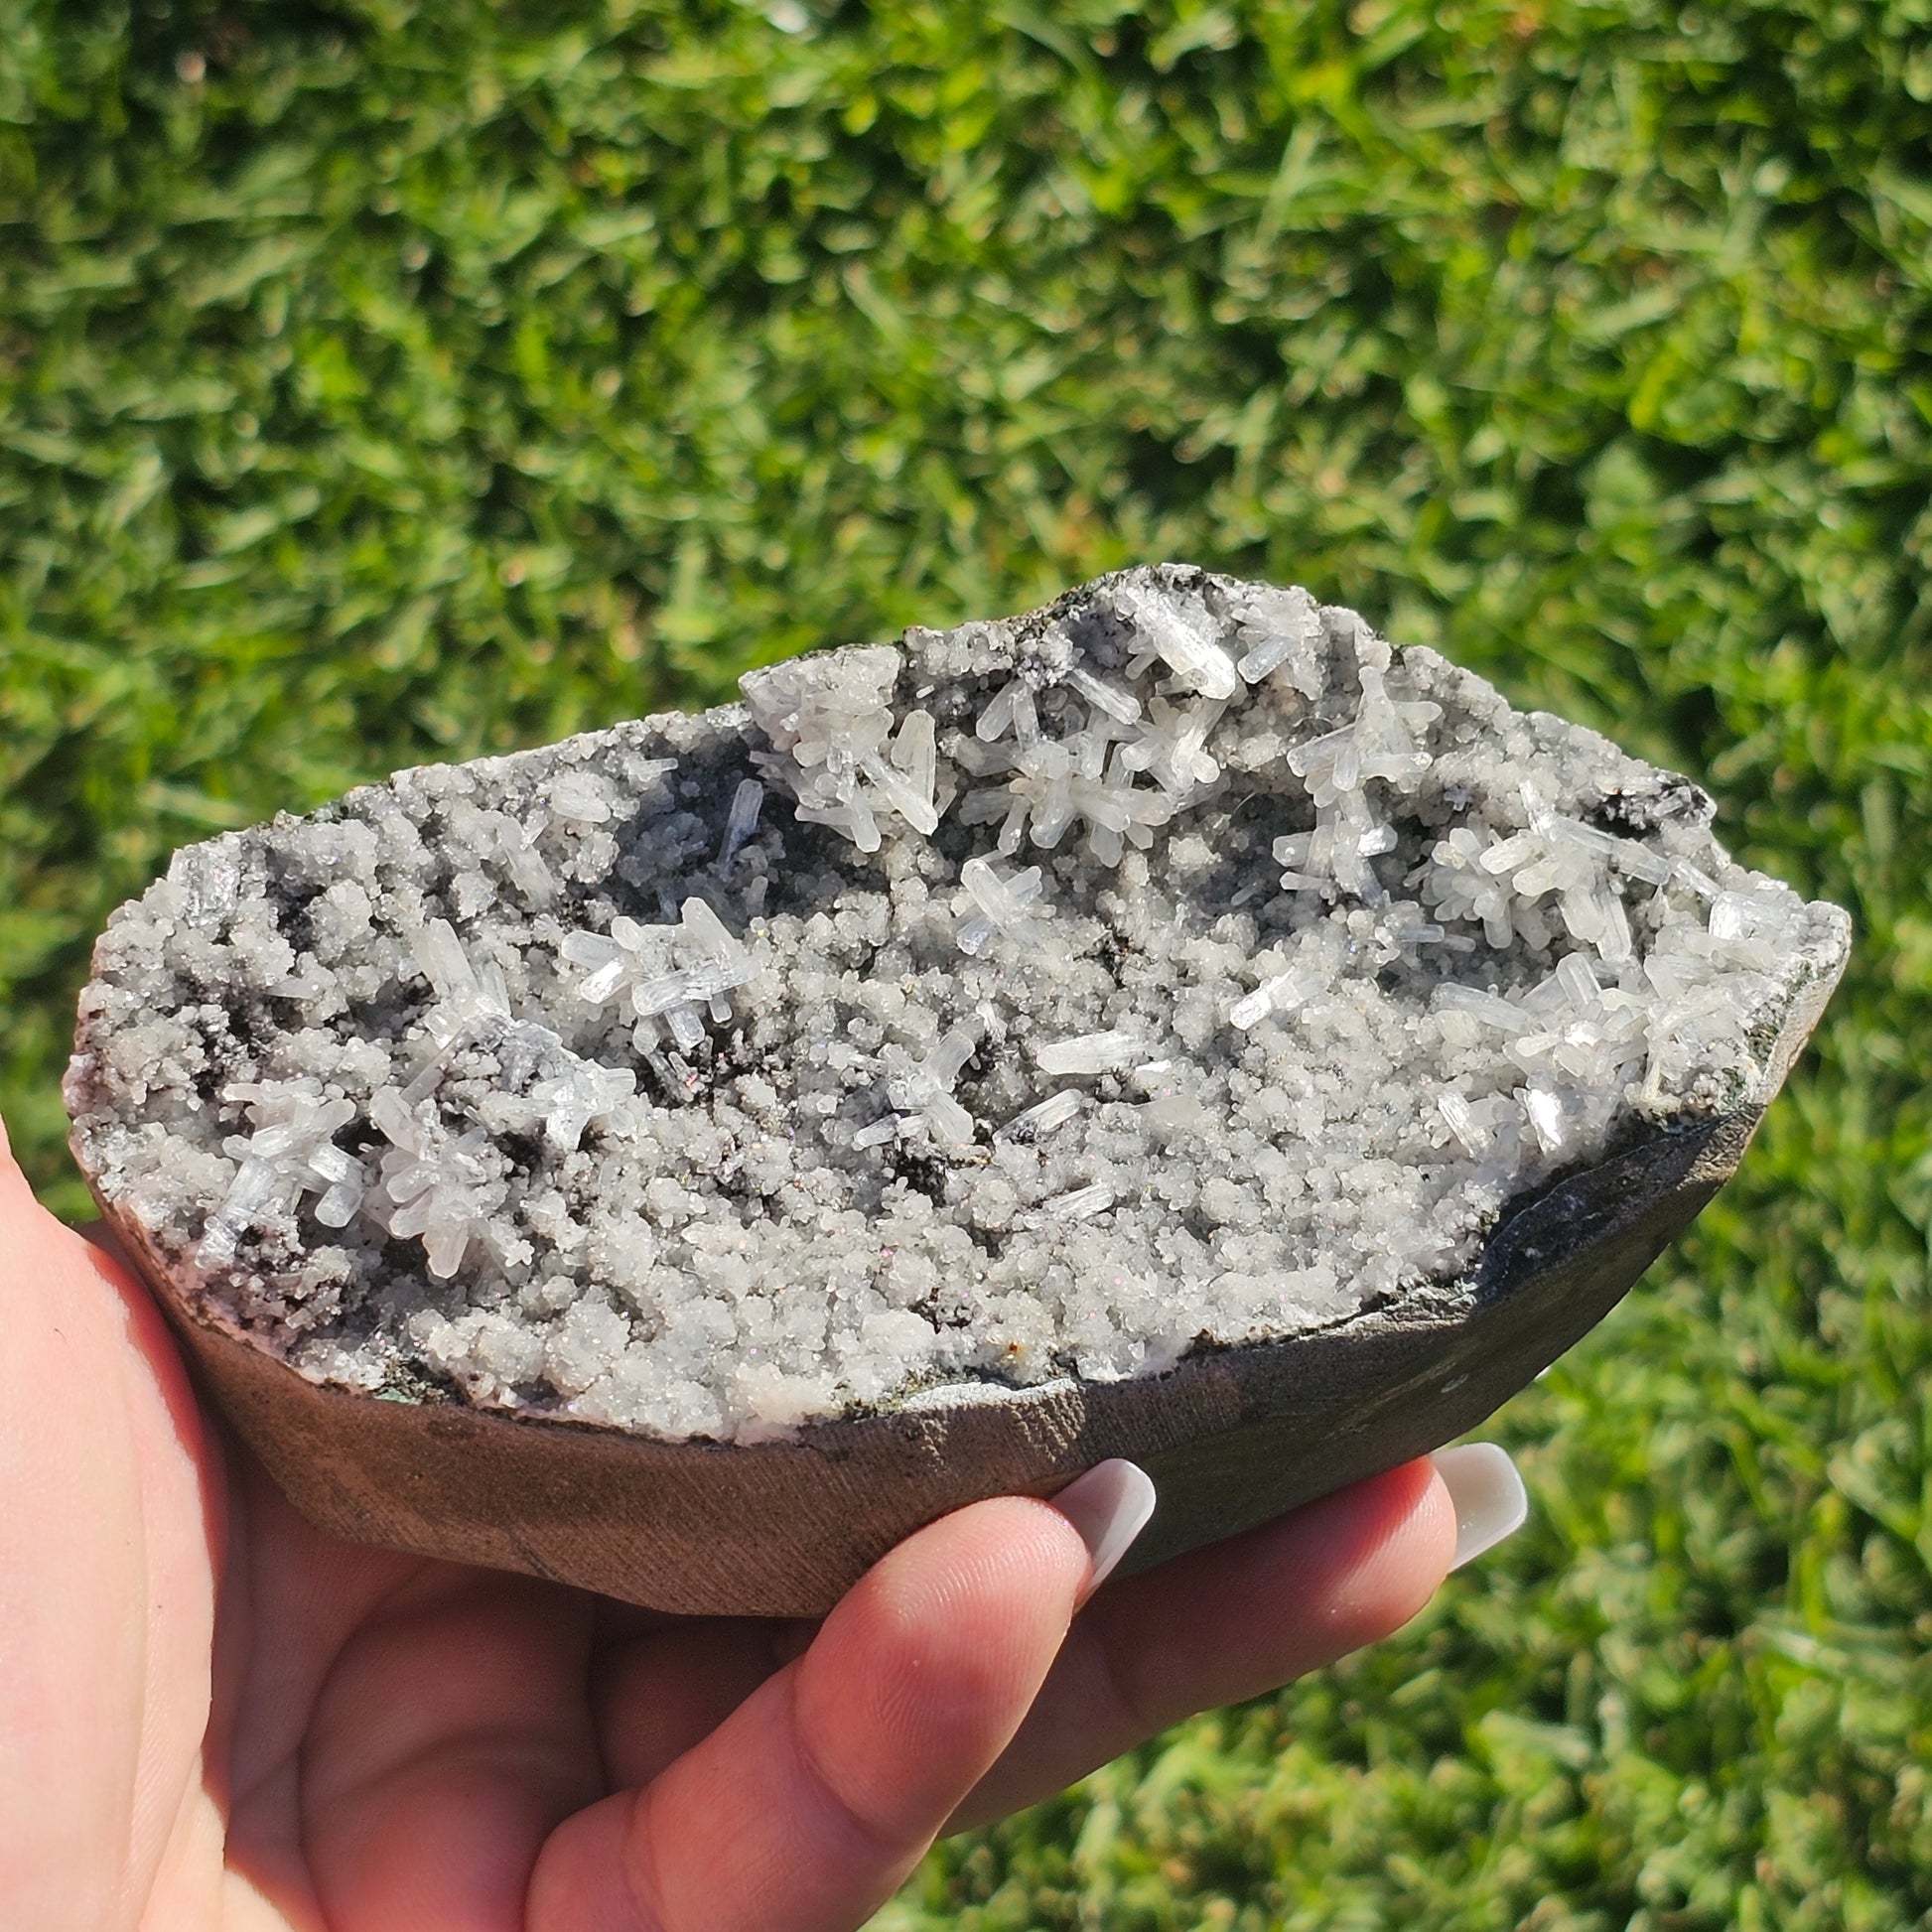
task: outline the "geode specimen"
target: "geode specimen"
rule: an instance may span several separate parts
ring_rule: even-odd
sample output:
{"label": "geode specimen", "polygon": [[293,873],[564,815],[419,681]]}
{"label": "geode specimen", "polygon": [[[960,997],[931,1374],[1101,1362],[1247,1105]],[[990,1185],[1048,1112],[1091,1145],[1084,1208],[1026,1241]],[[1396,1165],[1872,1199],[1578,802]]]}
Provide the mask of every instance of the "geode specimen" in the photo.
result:
{"label": "geode specimen", "polygon": [[1430,1447],[1473,1423],[1600,1315],[1727,1173],[1844,964],[1846,917],[1726,859],[1704,792],[1552,716],[1513,712],[1485,682],[1307,595],[1165,565],[1106,577],[1030,616],[798,658],[747,676],[741,706],[632,723],[512,757],[405,771],[319,810],[189,848],[99,941],[67,1089],[81,1168],[246,1433],[305,1509],[346,1534],[541,1572],[678,1609],[813,1609],[906,1528],[969,1496],[1057,1482],[1107,1452],[1149,1461],[1165,1497],[1143,1563]]}

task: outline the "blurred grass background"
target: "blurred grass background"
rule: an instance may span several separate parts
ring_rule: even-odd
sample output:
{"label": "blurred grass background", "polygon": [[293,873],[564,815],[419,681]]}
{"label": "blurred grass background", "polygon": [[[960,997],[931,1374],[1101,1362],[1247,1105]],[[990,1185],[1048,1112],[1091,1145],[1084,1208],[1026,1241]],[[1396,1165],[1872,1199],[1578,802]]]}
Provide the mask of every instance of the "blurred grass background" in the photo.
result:
{"label": "blurred grass background", "polygon": [[1039,1810],[938,1851],[885,1916],[891,1927],[1885,1928],[1932,1925],[1932,1322],[1928,1316],[1932,793],[1932,0],[1151,0],[478,2],[0,0],[0,1100],[44,1197],[77,1215],[55,1084],[91,932],[183,843],[415,761],[536,742],[645,709],[719,699],[746,665],[809,645],[1022,608],[1109,566],[1164,555],[1307,584],[1719,787],[1734,850],[1856,913],[1861,947],[1846,988],[1739,1178],[1622,1311],[1498,1421],[1532,1481],[1533,1526],[1449,1589],[1401,1640],[1276,1697],[1187,1725]]}

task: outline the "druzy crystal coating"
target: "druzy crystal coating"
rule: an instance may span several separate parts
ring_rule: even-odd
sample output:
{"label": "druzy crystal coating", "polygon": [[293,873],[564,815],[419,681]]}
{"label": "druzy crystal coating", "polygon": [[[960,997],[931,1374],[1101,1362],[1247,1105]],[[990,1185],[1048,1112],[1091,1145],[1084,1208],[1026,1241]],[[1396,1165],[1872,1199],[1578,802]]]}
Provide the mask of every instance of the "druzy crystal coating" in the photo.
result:
{"label": "druzy crystal coating", "polygon": [[1776,1080],[1763,1045],[1804,985],[1843,956],[1844,916],[1730,861],[1710,833],[1710,799],[1584,729],[1509,708],[1485,682],[1308,594],[1158,565],[1108,577],[1025,617],[801,657],[748,675],[741,706],[632,723],[508,758],[406,771],[320,810],[193,847],[102,935],[68,1087],[77,1150],[103,1198],[136,1220],[220,1318],[313,1379],[417,1400],[443,1396],[667,1437],[744,1441],[959,1386],[1150,1374],[1196,1348],[1293,1335],[1457,1276],[1512,1199],[1625,1142],[1746,1105]]}

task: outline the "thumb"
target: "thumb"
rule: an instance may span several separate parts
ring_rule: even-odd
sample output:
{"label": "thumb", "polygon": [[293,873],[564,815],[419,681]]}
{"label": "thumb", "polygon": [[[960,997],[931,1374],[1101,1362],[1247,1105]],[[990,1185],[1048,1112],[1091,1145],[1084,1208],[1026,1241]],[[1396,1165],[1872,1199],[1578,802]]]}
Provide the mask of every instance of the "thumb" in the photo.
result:
{"label": "thumb", "polygon": [[9,1201],[20,1195],[31,1193],[29,1183],[12,1151],[9,1134],[4,1115],[0,1115],[0,1200]]}
{"label": "thumb", "polygon": [[206,1449],[188,1383],[157,1308],[127,1275],[37,1203],[0,1131],[0,1622],[7,1660],[0,1677],[0,1879],[10,1924],[131,1923],[184,1821],[191,1819],[207,1717],[214,1561],[220,1533],[219,1477]]}
{"label": "thumb", "polygon": [[532,1932],[832,1932],[861,1924],[912,1868],[952,1810],[1008,1744],[1049,1668],[1091,1568],[1088,1546],[1067,1516],[1046,1503],[1009,1496],[966,1507],[918,1532],[884,1558],[831,1612],[806,1653],[764,1683],[710,1736],[675,1761],[646,1789],[611,1798],[570,1820],[552,1836],[533,1873],[527,1922]]}

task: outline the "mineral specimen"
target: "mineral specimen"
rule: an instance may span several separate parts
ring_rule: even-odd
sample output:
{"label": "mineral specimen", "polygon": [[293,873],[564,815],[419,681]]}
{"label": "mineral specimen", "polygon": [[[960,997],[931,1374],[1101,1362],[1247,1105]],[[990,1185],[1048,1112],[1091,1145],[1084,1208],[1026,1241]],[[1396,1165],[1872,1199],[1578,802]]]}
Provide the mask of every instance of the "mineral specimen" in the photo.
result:
{"label": "mineral specimen", "polygon": [[100,939],[67,1089],[76,1152],[112,1218],[207,1317],[317,1385],[682,1440],[758,1443],[824,1419],[920,1408],[986,1387],[1148,1378],[1199,1352],[1315,1333],[1464,1276],[1513,1201],[1630,1147],[1761,1106],[1783,1071],[1779,1033],[1842,965],[1846,919],[1725,856],[1705,793],[1551,716],[1513,712],[1482,680],[1307,595],[1162,565],[1105,578],[1031,616],[794,659],[746,676],[741,706],[627,724],[516,756],[405,771],[321,809],[187,849]]}

